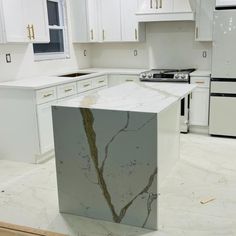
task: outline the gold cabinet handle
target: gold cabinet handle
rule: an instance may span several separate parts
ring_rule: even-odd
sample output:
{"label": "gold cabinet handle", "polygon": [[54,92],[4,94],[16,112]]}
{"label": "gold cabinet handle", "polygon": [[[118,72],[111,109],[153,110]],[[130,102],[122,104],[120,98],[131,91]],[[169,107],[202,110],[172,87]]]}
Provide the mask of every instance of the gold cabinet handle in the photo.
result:
{"label": "gold cabinet handle", "polygon": [[102,31],[102,37],[104,41],[105,39],[105,30]]}
{"label": "gold cabinet handle", "polygon": [[199,84],[204,84],[204,81],[197,81],[194,83]]}
{"label": "gold cabinet handle", "polygon": [[30,28],[31,30],[29,23],[27,27],[28,33],[28,37],[31,41],[31,32]]}
{"label": "gold cabinet handle", "polygon": [[163,6],[162,1],[163,0],[160,0],[160,6],[158,7],[162,8],[162,4]]}
{"label": "gold cabinet handle", "polygon": [[83,85],[83,87],[87,87],[91,85],[90,84],[87,84]]}
{"label": "gold cabinet handle", "polygon": [[199,35],[199,30],[197,26],[196,28],[196,39],[198,39]]}
{"label": "gold cabinet handle", "polygon": [[104,83],[106,81],[102,80],[97,83]]}
{"label": "gold cabinet handle", "polygon": [[152,10],[153,6],[153,0],[150,0],[150,7]]}
{"label": "gold cabinet handle", "polygon": [[135,81],[131,79],[127,79],[124,81],[129,82],[133,82]]}
{"label": "gold cabinet handle", "polygon": [[34,41],[35,37],[34,25],[30,25],[32,26],[30,27],[32,32],[32,38]]}
{"label": "gold cabinet handle", "polygon": [[49,97],[53,95],[52,93],[48,94],[46,94],[42,97],[46,98]]}
{"label": "gold cabinet handle", "polygon": [[90,32],[91,41],[92,40],[94,40],[94,37],[93,28]]}
{"label": "gold cabinet handle", "polygon": [[72,88],[68,89],[65,89],[64,92],[67,92],[65,93],[72,91]]}
{"label": "gold cabinet handle", "polygon": [[158,9],[158,0],[156,0],[156,9]]}
{"label": "gold cabinet handle", "polygon": [[135,31],[135,40],[138,40],[138,33],[136,28]]}

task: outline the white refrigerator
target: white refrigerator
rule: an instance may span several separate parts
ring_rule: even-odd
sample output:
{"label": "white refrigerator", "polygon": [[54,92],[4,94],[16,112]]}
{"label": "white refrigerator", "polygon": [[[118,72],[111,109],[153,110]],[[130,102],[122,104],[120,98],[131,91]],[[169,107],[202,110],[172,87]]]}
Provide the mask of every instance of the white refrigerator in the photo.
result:
{"label": "white refrigerator", "polygon": [[210,123],[209,131],[211,135],[227,136],[231,136],[236,137],[236,9],[218,10],[214,12],[213,37],[212,67],[211,89],[210,106],[210,118],[209,125]]}

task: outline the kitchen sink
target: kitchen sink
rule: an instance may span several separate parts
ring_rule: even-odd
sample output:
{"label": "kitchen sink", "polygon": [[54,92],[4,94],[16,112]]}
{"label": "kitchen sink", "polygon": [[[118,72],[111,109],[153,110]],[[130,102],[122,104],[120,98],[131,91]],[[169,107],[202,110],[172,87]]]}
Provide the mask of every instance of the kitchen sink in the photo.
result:
{"label": "kitchen sink", "polygon": [[92,73],[83,73],[77,72],[79,73],[72,73],[58,76],[61,77],[77,77],[87,75]]}

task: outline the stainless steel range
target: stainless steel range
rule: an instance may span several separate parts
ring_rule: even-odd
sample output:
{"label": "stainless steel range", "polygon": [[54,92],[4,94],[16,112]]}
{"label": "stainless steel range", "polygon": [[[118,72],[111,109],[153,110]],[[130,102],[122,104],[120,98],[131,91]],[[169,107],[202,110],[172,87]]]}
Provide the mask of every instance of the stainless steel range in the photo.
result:
{"label": "stainless steel range", "polygon": [[[190,83],[190,73],[191,73],[196,70],[191,68],[192,69],[181,69],[183,70],[175,69],[155,69],[148,71],[142,72],[139,77],[141,82],[165,82],[170,83],[168,82],[175,83]],[[181,100],[181,112],[180,110],[181,118],[181,132],[184,133],[188,133],[189,129],[189,96],[187,96]]]}
{"label": "stainless steel range", "polygon": [[141,81],[156,82],[178,82],[189,83],[190,79],[190,73],[196,70],[194,69],[185,69],[181,70],[173,69],[153,69],[153,70],[142,72],[140,75],[140,79]]}

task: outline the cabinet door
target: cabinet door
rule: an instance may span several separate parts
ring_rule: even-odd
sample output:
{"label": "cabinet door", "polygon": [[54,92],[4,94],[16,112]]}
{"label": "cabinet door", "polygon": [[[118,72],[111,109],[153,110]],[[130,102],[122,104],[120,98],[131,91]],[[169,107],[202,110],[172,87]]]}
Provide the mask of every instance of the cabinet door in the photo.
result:
{"label": "cabinet door", "polygon": [[53,102],[46,103],[44,104],[38,105],[37,109],[38,123],[39,136],[40,146],[40,150],[41,154],[43,154],[53,149],[54,147],[53,130],[52,119],[52,115],[51,106],[56,103],[55,101]]}
{"label": "cabinet door", "polygon": [[137,12],[138,8],[138,1],[136,0],[121,0],[121,13],[122,37],[122,41],[137,41],[139,40],[138,23],[135,14]]}
{"label": "cabinet door", "polygon": [[150,12],[157,13],[163,13],[172,12],[173,10],[173,0],[138,0],[139,2],[139,11],[145,13],[145,12],[150,13]]}
{"label": "cabinet door", "polygon": [[98,42],[99,40],[99,35],[98,26],[99,28],[98,19],[98,0],[87,0],[87,13],[88,31],[88,37],[90,42]]}
{"label": "cabinet door", "polygon": [[1,9],[0,8],[2,17],[0,20],[3,20],[2,24],[5,30],[3,37],[3,41],[7,43],[8,42],[28,42],[27,34],[27,26],[24,21],[23,4],[23,0],[2,0],[2,4]]}
{"label": "cabinet door", "polygon": [[89,42],[88,33],[87,14],[87,7],[86,0],[71,0],[69,1],[71,14],[70,16],[72,28],[73,38],[73,42],[78,43],[82,43]]}
{"label": "cabinet door", "polygon": [[209,108],[209,88],[198,88],[192,93],[190,103],[190,125],[203,126],[208,126]]}
{"label": "cabinet door", "polygon": [[101,20],[102,41],[108,42],[117,41],[121,41],[121,10],[120,1],[118,0],[100,0],[100,4]]}
{"label": "cabinet door", "polygon": [[213,13],[215,6],[215,1],[213,0],[197,0],[196,17],[196,30],[195,37],[197,41],[212,41],[213,25]]}
{"label": "cabinet door", "polygon": [[46,0],[23,0],[24,5],[25,25],[30,26],[31,36],[31,40],[35,43],[46,43],[50,41],[49,36],[48,14],[47,11],[47,4]]}

